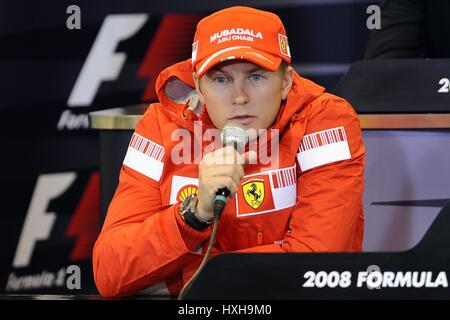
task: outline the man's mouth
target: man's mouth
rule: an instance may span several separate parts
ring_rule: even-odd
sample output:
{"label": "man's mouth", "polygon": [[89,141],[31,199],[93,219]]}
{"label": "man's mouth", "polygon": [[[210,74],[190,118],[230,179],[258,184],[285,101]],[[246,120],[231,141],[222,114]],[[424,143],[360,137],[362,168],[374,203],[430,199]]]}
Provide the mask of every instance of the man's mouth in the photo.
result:
{"label": "man's mouth", "polygon": [[244,125],[251,123],[256,118],[255,116],[245,115],[241,115],[239,116],[235,116],[231,118],[229,118],[229,122],[235,122]]}

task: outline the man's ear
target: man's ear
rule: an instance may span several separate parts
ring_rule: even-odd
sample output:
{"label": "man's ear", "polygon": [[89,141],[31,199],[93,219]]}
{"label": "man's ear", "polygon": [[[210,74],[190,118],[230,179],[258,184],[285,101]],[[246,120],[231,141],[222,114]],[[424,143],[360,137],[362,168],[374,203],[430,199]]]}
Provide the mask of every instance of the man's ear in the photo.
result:
{"label": "man's ear", "polygon": [[193,72],[193,78],[195,85],[197,93],[197,95],[199,98],[201,104],[203,105],[205,104],[205,100],[200,88],[200,81],[197,76],[196,72]]}
{"label": "man's ear", "polygon": [[288,96],[290,90],[293,84],[294,74],[294,70],[291,66],[287,66],[282,76],[282,92],[281,96],[282,100],[286,100]]}

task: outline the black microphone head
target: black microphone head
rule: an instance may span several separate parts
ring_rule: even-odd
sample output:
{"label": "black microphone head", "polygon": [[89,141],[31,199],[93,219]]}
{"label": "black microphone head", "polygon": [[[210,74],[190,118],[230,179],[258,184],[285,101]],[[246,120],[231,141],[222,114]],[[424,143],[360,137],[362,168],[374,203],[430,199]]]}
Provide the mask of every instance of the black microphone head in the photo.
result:
{"label": "black microphone head", "polygon": [[241,153],[244,150],[245,146],[248,142],[248,136],[246,127],[240,124],[230,122],[222,129],[221,136],[224,146],[231,145],[235,146],[236,150]]}

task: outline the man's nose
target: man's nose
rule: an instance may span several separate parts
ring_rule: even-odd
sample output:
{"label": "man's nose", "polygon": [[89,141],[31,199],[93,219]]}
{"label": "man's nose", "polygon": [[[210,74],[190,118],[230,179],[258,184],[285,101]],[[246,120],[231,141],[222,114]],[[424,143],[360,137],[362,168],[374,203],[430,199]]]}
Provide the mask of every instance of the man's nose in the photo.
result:
{"label": "man's nose", "polygon": [[247,91],[243,83],[236,82],[233,89],[232,97],[232,101],[234,105],[243,105],[248,103],[249,101],[249,97],[247,93]]}

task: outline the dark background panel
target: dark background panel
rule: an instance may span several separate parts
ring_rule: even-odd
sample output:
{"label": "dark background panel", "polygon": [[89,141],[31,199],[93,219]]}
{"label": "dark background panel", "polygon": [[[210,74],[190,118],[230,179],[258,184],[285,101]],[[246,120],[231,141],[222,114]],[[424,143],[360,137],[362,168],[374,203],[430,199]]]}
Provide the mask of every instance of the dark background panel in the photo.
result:
{"label": "dark background panel", "polygon": [[[362,58],[367,40],[366,7],[378,1],[321,1],[317,0],[279,1],[150,1],[146,0],[52,1],[0,1],[0,143],[2,150],[0,161],[0,197],[3,212],[0,216],[0,292],[13,293],[52,293],[59,292],[74,293],[63,285],[11,291],[6,289],[10,276],[21,277],[39,275],[45,272],[57,272],[72,264],[80,266],[82,273],[82,289],[75,293],[95,293],[89,254],[99,230],[100,205],[99,201],[100,189],[98,132],[90,129],[87,114],[95,110],[133,105],[155,100],[154,83],[159,72],[168,65],[190,57],[192,39],[197,21],[211,12],[233,5],[248,5],[272,11],[278,14],[284,22],[289,37],[293,66],[300,74],[317,82],[331,91],[351,64]],[[102,82],[91,104],[80,107],[68,107],[68,100],[90,51],[107,17],[119,14],[146,14],[148,19],[134,35],[118,43],[115,52],[126,54],[126,60],[116,79]],[[48,239],[37,242],[29,265],[22,268],[14,268],[13,261],[24,224],[38,180],[45,175],[74,173],[77,177],[64,193],[52,200],[46,209],[57,214]],[[69,5],[78,5],[81,10],[81,30],[68,30],[66,26],[67,15],[66,10]]]}

